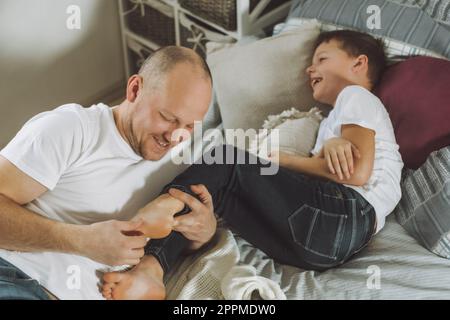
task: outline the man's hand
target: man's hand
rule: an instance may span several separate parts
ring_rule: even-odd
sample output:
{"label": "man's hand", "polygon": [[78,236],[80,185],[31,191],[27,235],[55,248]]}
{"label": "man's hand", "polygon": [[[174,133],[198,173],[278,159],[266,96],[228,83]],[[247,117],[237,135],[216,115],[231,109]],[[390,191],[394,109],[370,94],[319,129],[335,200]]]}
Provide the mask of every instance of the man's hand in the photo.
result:
{"label": "man's hand", "polygon": [[169,194],[189,206],[192,211],[190,213],[176,217],[175,220],[173,230],[181,233],[188,239],[192,241],[189,249],[194,250],[198,249],[211,240],[216,231],[217,223],[214,213],[212,198],[206,187],[203,185],[192,185],[191,190],[200,197],[200,201],[194,197],[177,189],[173,188],[169,190]]}
{"label": "man's hand", "polygon": [[126,221],[108,220],[110,221],[100,222],[85,226],[81,226],[82,230],[80,234],[78,253],[91,259],[111,266],[128,265],[137,265],[144,254],[144,248],[147,243],[146,237],[136,231],[141,225],[143,221]]}
{"label": "man's hand", "polygon": [[344,176],[348,180],[354,173],[354,166],[353,155],[357,158],[361,157],[360,153],[358,149],[354,144],[347,140],[343,138],[338,137],[336,138],[332,138],[326,141],[325,141],[324,145],[319,154],[319,157],[325,158],[329,169],[332,174],[337,174],[340,180],[343,180]]}

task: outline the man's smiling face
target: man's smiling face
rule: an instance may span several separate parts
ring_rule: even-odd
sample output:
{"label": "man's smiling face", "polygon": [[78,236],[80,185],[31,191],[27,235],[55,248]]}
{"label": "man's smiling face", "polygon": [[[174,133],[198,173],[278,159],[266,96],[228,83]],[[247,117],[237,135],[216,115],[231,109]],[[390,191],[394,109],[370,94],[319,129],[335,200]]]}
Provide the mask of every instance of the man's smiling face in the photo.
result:
{"label": "man's smiling face", "polygon": [[190,65],[185,63],[179,63],[164,78],[163,82],[148,93],[141,90],[130,113],[129,129],[131,143],[133,150],[147,160],[159,160],[172,148],[181,142],[181,140],[172,141],[174,131],[178,129],[184,129],[192,133],[195,121],[201,121],[208,110],[211,98],[211,82]]}

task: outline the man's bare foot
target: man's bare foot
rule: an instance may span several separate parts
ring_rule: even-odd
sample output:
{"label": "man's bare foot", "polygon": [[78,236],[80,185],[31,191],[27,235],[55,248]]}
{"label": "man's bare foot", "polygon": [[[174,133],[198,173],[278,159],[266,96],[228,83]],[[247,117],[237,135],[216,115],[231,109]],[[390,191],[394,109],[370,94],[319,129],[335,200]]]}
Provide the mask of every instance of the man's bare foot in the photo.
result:
{"label": "man's bare foot", "polygon": [[104,282],[102,288],[102,296],[109,300],[164,300],[166,294],[163,279],[163,270],[157,259],[153,256],[147,256],[142,259],[141,263],[129,271],[125,272],[113,272],[105,273],[103,277]]}
{"label": "man's bare foot", "polygon": [[174,218],[173,216],[184,208],[184,203],[168,194],[163,194],[139,210],[136,216],[132,220],[141,219],[143,222],[142,226],[137,230],[149,238],[163,238],[169,235],[173,228]]}

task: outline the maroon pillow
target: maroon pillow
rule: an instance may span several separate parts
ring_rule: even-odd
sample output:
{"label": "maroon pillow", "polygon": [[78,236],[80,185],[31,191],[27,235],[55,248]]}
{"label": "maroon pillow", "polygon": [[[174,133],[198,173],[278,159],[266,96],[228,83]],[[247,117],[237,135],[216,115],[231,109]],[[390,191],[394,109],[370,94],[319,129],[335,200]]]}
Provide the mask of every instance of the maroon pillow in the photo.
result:
{"label": "maroon pillow", "polygon": [[431,152],[450,145],[450,61],[436,58],[417,56],[391,66],[387,69],[374,93],[380,98],[389,114],[394,128],[395,134],[405,166],[412,169],[416,169],[423,164]]}

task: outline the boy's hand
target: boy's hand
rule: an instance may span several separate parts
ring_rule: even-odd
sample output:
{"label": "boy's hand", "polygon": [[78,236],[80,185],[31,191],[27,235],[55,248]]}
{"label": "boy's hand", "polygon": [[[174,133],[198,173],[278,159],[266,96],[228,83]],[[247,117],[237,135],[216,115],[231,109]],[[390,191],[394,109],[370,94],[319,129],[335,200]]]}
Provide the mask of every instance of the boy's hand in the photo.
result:
{"label": "boy's hand", "polygon": [[346,179],[350,179],[350,175],[354,174],[354,166],[353,155],[357,158],[361,157],[360,153],[357,147],[349,141],[343,138],[338,137],[336,138],[332,138],[326,141],[323,147],[320,152],[319,157],[325,158],[329,169],[332,174],[337,174],[340,180],[343,180],[345,174]]}

